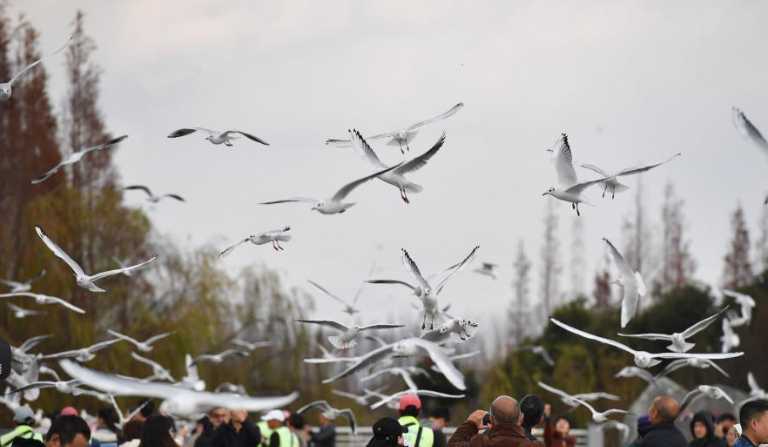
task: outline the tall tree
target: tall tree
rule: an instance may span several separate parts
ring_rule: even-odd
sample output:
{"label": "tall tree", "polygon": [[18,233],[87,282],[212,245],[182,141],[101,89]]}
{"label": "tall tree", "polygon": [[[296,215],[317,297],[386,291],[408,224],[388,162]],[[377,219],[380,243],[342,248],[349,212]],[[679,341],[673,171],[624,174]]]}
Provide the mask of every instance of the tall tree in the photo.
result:
{"label": "tall tree", "polygon": [[756,241],[755,250],[755,271],[759,274],[768,270],[768,207],[762,206],[761,215],[758,227],[759,235]]}
{"label": "tall tree", "polygon": [[523,341],[527,334],[529,325],[527,321],[531,313],[530,308],[529,296],[530,292],[530,275],[531,263],[526,255],[523,240],[519,240],[517,255],[513,266],[514,270],[513,291],[513,298],[508,311],[510,324],[508,335],[515,346],[519,346]]}
{"label": "tall tree", "polygon": [[648,217],[645,210],[644,191],[642,179],[643,177],[639,175],[634,198],[634,209],[631,215],[624,220],[623,227],[623,233],[625,238],[624,251],[624,256],[629,265],[636,271],[641,272],[645,278],[650,279],[652,272],[651,249],[653,241],[648,221]]}
{"label": "tall tree", "polygon": [[733,235],[730,244],[729,250],[725,257],[725,261],[723,277],[723,283],[726,288],[735,289],[745,287],[753,282],[753,274],[750,259],[750,246],[749,235],[743,211],[741,204],[739,204],[733,214],[731,221]]}
{"label": "tall tree", "polygon": [[554,201],[547,201],[543,224],[544,224],[543,242],[541,250],[541,267],[540,271],[541,279],[541,302],[544,318],[548,318],[551,314],[552,310],[557,306],[559,293],[559,277],[562,270],[560,261],[559,242],[557,235],[558,223],[558,218],[555,212]]}
{"label": "tall tree", "polygon": [[690,252],[690,242],[687,238],[686,231],[686,225],[683,210],[684,200],[676,196],[673,184],[670,182],[666,185],[664,193],[665,197],[662,209],[663,242],[662,249],[662,270],[658,280],[662,292],[681,287],[690,283],[696,268],[696,264]]}
{"label": "tall tree", "polygon": [[602,266],[596,273],[594,279],[594,289],[593,294],[595,301],[595,308],[601,311],[609,309],[612,303],[612,295],[610,271],[610,260],[607,253],[603,257]]}
{"label": "tall tree", "polygon": [[584,254],[585,250],[584,237],[584,229],[582,219],[573,219],[571,230],[571,253],[570,263],[571,289],[569,292],[572,298],[585,295],[586,260]]}

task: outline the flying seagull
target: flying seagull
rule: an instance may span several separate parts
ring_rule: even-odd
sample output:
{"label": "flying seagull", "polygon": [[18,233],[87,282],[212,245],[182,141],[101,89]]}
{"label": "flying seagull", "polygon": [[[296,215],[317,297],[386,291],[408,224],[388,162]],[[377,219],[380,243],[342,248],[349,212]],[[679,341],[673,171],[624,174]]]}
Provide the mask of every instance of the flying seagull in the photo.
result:
{"label": "flying seagull", "polygon": [[679,413],[682,414],[689,405],[694,401],[702,397],[707,397],[715,400],[720,399],[724,399],[731,404],[735,404],[733,400],[725,391],[718,387],[705,385],[699,385],[698,387],[687,394],[681,403]]}
{"label": "flying seagull", "polygon": [[160,340],[165,338],[175,333],[173,332],[169,332],[160,334],[149,338],[143,342],[139,342],[139,341],[126,335],[117,332],[112,330],[107,330],[108,333],[114,337],[127,341],[137,347],[137,349],[143,352],[149,352],[153,350],[153,344]]}
{"label": "flying seagull", "polygon": [[619,378],[621,377],[626,378],[635,377],[640,378],[644,380],[649,384],[655,384],[655,377],[651,373],[644,369],[633,366],[627,366],[614,375],[615,378]]}
{"label": "flying seagull", "polygon": [[168,138],[176,138],[188,135],[198,131],[206,132],[208,135],[205,139],[216,145],[224,144],[229,147],[233,146],[231,140],[237,139],[239,134],[251,140],[268,146],[269,143],[249,133],[236,130],[229,130],[222,133],[201,127],[196,127],[192,128],[183,128],[175,131],[168,135]]}
{"label": "flying seagull", "polygon": [[[594,422],[599,423],[606,422],[609,415],[614,414],[630,414],[626,410],[611,409],[604,412],[598,412],[588,403],[583,399],[576,396],[572,396],[560,390],[550,386],[542,382],[538,382],[538,385],[546,390],[559,395],[569,405],[573,407],[581,405],[591,411]],[[611,396],[612,400],[618,400],[618,396],[608,395]],[[607,393],[599,393],[603,395]],[[606,397],[602,395],[599,397]]]}
{"label": "flying seagull", "polygon": [[497,279],[496,271],[498,267],[498,265],[494,263],[486,262],[482,262],[481,266],[480,266],[473,271],[481,275],[487,276],[493,279]]}
{"label": "flying seagull", "polygon": [[633,355],[635,364],[641,368],[649,368],[662,362],[658,359],[686,359],[691,358],[717,360],[743,356],[744,352],[722,353],[699,353],[695,354],[689,353],[676,353],[672,352],[656,353],[652,353],[645,351],[640,351],[632,349],[625,345],[616,341],[597,336],[572,327],[553,318],[550,318],[551,321],[562,328],[576,335],[618,348],[627,352]]}
{"label": "flying seagull", "polygon": [[255,349],[272,346],[274,342],[268,341],[258,342],[252,343],[239,339],[234,339],[229,342],[244,349],[250,352],[255,350]]}
{"label": "flying seagull", "polygon": [[452,337],[458,337],[461,342],[466,341],[473,337],[477,332],[478,324],[465,319],[452,318],[447,321],[437,328],[423,333],[419,338],[433,342],[439,345],[442,345],[450,341]]}
{"label": "flying seagull", "polygon": [[722,352],[727,353],[740,345],[740,339],[739,335],[734,332],[730,323],[729,319],[722,319],[722,327],[723,335],[721,336],[722,346]]}
{"label": "flying seagull", "polygon": [[351,409],[336,409],[330,406],[326,400],[322,400],[320,401],[316,401],[306,405],[297,410],[297,413],[300,414],[314,408],[319,408],[327,419],[333,420],[340,416],[343,416],[348,419],[352,434],[356,436],[356,422],[355,417]]}
{"label": "flying seagull", "polygon": [[688,366],[702,369],[706,369],[711,367],[727,377],[730,377],[724,370],[711,360],[705,359],[681,359],[670,362],[661,372],[654,376],[654,380],[657,380],[668,375],[681,368]]}
{"label": "flying seagull", "polygon": [[356,204],[342,202],[346,197],[350,193],[359,186],[374,178],[398,168],[403,163],[401,163],[356,180],[347,184],[337,191],[331,198],[320,200],[309,198],[297,197],[289,199],[259,203],[265,205],[298,202],[303,202],[313,204],[311,210],[315,210],[323,214],[330,214],[343,213]]}
{"label": "flying seagull", "polygon": [[538,385],[546,390],[558,395],[563,403],[572,409],[580,405],[583,400],[583,402],[594,401],[600,399],[606,399],[616,401],[620,400],[620,397],[609,393],[602,392],[584,393],[571,395],[561,390],[548,385],[542,382],[538,382]]}
{"label": "flying seagull", "polygon": [[621,326],[623,329],[634,316],[636,312],[640,298],[646,294],[646,287],[642,276],[639,272],[635,272],[619,252],[607,238],[602,238],[608,245],[609,249],[620,274],[619,278],[612,283],[622,287],[624,294],[622,301]]}
{"label": "flying seagull", "polygon": [[291,240],[292,236],[286,233],[291,230],[291,226],[285,226],[284,228],[277,230],[273,230],[249,236],[232,245],[221,252],[217,257],[222,258],[230,254],[235,248],[244,243],[250,242],[255,245],[262,245],[271,242],[275,251],[283,250],[283,248],[280,244],[281,241],[286,242]]}
{"label": "flying seagull", "polygon": [[344,307],[343,311],[353,317],[355,313],[361,312],[355,307],[358,301],[362,288],[361,286],[357,292],[353,299],[352,304],[348,304],[348,303],[337,296],[331,293],[324,288],[318,284],[310,280],[307,281],[321,292],[327,296],[341,303]]}
{"label": "flying seagull", "polygon": [[30,316],[44,315],[47,313],[41,311],[25,309],[15,305],[11,303],[6,303],[9,308],[13,311],[15,318],[20,319]]}
{"label": "flying seagull", "polygon": [[60,298],[41,294],[25,292],[18,292],[14,293],[0,294],[0,298],[19,297],[30,297],[34,298],[37,304],[45,305],[48,304],[58,304],[78,313],[84,314],[85,310],[73,305],[66,301]]}
{"label": "flying seagull", "polygon": [[97,356],[94,353],[123,340],[116,338],[94,344],[88,347],[84,348],[45,355],[41,358],[46,359],[64,359],[73,358],[80,362],[88,362]]}
{"label": "flying seagull", "polygon": [[44,174],[32,180],[31,183],[36,184],[41,183],[59,171],[63,167],[79,162],[84,156],[93,151],[101,150],[109,148],[119,143],[127,138],[127,134],[123,136],[113,139],[105,143],[78,151],[72,153],[53,168]]}
{"label": "flying seagull", "polygon": [[[430,159],[440,150],[445,141],[445,134],[443,134],[439,140],[427,151],[421,155],[403,164],[393,171],[381,175],[377,178],[384,182],[392,185],[399,189],[402,200],[406,203],[410,203],[407,192],[418,193],[422,191],[423,187],[407,179],[404,175],[420,169],[425,166]],[[387,166],[382,163],[368,143],[363,138],[357,130],[349,130],[353,148],[359,153],[362,158],[374,166],[378,170],[385,169]]]}
{"label": "flying seagull", "polygon": [[123,188],[123,190],[140,190],[145,192],[148,196],[147,200],[153,203],[157,203],[164,198],[172,198],[181,202],[186,202],[181,196],[174,194],[166,194],[158,196],[155,196],[148,187],[141,185],[131,185]]}
{"label": "flying seagull", "polygon": [[555,363],[548,352],[544,346],[538,345],[534,345],[532,346],[527,346],[519,348],[522,350],[529,350],[533,353],[541,357],[550,367],[554,367]]}
{"label": "flying seagull", "polygon": [[11,288],[10,293],[23,292],[28,292],[31,288],[31,284],[41,278],[46,274],[46,270],[42,269],[40,272],[31,278],[24,282],[19,282],[11,280],[0,279],[0,283],[4,284]]}
{"label": "flying seagull", "polygon": [[363,406],[368,405],[368,400],[373,397],[377,397],[375,393],[382,391],[385,387],[380,388],[380,389],[373,391],[365,389],[365,394],[359,395],[338,390],[332,389],[330,392],[338,396],[345,397],[354,400],[356,404]]}
{"label": "flying seagull", "polygon": [[75,380],[51,382],[53,381],[40,381],[32,383],[10,391],[5,395],[21,392],[32,389],[53,388],[62,393],[69,394],[73,394],[74,387],[81,383],[78,379],[73,379]]}
{"label": "flying seagull", "polygon": [[[24,73],[37,65],[45,59],[45,56],[27,66],[15,74],[8,82],[4,83],[0,83],[0,101],[8,101],[12,94],[12,84]],[[73,39],[75,35],[72,35],[63,46],[50,55],[51,56],[57,54],[66,48]]]}
{"label": "flying seagull", "polygon": [[461,399],[465,397],[464,393],[459,395],[453,394],[449,394],[437,392],[430,390],[424,390],[418,389],[414,390],[410,389],[408,390],[401,391],[388,396],[382,395],[378,396],[381,400],[371,405],[370,409],[374,410],[384,405],[391,403],[391,402],[397,405],[397,400],[403,396],[409,394],[428,397],[441,398]]}
{"label": "flying seagull", "polygon": [[768,143],[761,133],[744,114],[740,109],[733,107],[732,110],[732,120],[734,125],[741,135],[752,142],[764,151],[768,151]]}
{"label": "flying seagull", "polygon": [[202,362],[209,361],[217,364],[222,363],[225,358],[233,356],[248,357],[248,353],[240,349],[229,349],[217,354],[204,354],[194,358],[192,361],[191,366],[197,365]]}
{"label": "flying seagull", "polygon": [[582,193],[589,187],[604,181],[604,178],[583,182],[579,182],[573,165],[572,155],[567,136],[564,132],[561,138],[557,141],[555,149],[551,149],[553,162],[557,173],[559,186],[553,187],[541,195],[550,195],[562,201],[569,202],[580,217],[579,203],[591,204]]}
{"label": "flying seagull", "polygon": [[158,363],[150,359],[144,357],[132,351],[131,354],[133,358],[139,362],[146,364],[152,367],[153,371],[152,380],[165,380],[175,382],[174,378],[171,376],[170,371]]}
{"label": "flying seagull", "polygon": [[623,169],[619,171],[613,172],[606,171],[594,165],[583,163],[574,163],[584,168],[590,170],[604,177],[601,183],[603,190],[602,197],[605,197],[606,192],[610,189],[612,199],[614,198],[616,193],[620,193],[628,189],[629,187],[621,183],[618,178],[623,176],[634,175],[646,172],[661,165],[669,162],[682,154],[678,153],[666,160],[661,162],[649,165]]}
{"label": "flying seagull", "polygon": [[726,296],[733,298],[740,307],[741,313],[741,317],[729,317],[729,323],[731,327],[737,327],[750,324],[752,317],[752,310],[756,305],[755,301],[751,296],[726,289],[722,289],[722,293]]}
{"label": "flying seagull", "polygon": [[137,396],[158,398],[164,400],[158,410],[189,419],[195,419],[214,407],[233,409],[240,409],[252,412],[257,412],[275,408],[281,408],[287,406],[298,397],[297,391],[285,396],[265,398],[258,398],[229,393],[215,393],[194,391],[169,384],[161,383],[143,383],[121,378],[87,368],[67,360],[63,360],[59,363],[66,373],[90,387],[117,396]]}
{"label": "flying seagull", "polygon": [[696,345],[693,343],[689,343],[685,340],[691,337],[705,329],[728,309],[727,306],[719,312],[694,324],[681,333],[674,333],[670,335],[657,333],[637,334],[626,334],[618,333],[619,336],[652,340],[663,340],[672,343],[667,347],[670,351],[677,352],[686,352],[691,350]]}
{"label": "flying seagull", "polygon": [[98,273],[94,275],[87,275],[79,265],[53,241],[49,237],[40,226],[35,225],[35,228],[39,236],[50,250],[58,257],[62,259],[75,273],[76,281],[79,286],[94,292],[105,292],[105,290],[97,286],[95,282],[107,277],[117,275],[129,271],[137,270],[155,260],[157,256],[153,257],[147,261],[133,266]]}
{"label": "flying seagull", "polygon": [[299,319],[298,322],[315,324],[331,328],[339,332],[339,334],[329,336],[328,340],[335,349],[343,349],[345,353],[352,347],[356,346],[357,342],[354,340],[361,331],[402,328],[405,325],[381,324],[377,324],[366,326],[360,326],[356,325],[351,327],[342,324],[331,320],[303,320]]}
{"label": "flying seagull", "polygon": [[[383,133],[368,137],[367,140],[373,140],[383,138],[390,138],[391,140],[385,144],[391,146],[399,146],[401,153],[404,153],[403,146],[404,144],[409,151],[409,143],[414,139],[418,132],[418,128],[434,122],[448,118],[454,114],[463,107],[463,103],[459,103],[446,112],[436,117],[423,121],[402,129],[393,132]],[[353,143],[349,140],[329,139],[325,144],[340,147],[350,147]]]}

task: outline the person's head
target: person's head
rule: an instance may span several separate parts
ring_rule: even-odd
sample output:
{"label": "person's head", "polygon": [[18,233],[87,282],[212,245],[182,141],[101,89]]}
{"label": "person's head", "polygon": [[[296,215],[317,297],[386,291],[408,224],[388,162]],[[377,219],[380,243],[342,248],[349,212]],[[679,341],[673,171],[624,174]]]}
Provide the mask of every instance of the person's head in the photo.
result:
{"label": "person's head", "polygon": [[136,439],[140,439],[142,434],[143,428],[143,420],[134,419],[125,423],[122,428],[122,436],[125,442],[130,441]]}
{"label": "person's head", "polygon": [[288,419],[288,423],[289,427],[295,430],[303,430],[306,425],[306,419],[300,414],[296,413],[292,413]]}
{"label": "person's head", "polygon": [[690,424],[692,436],[696,439],[710,439],[714,437],[714,418],[712,414],[707,411],[702,411],[695,413]]}
{"label": "person's head", "polygon": [[13,420],[16,425],[24,425],[33,426],[35,423],[35,416],[33,410],[27,405],[25,405],[20,407],[14,412],[14,416]]}
{"label": "person's head", "polygon": [[178,447],[174,439],[173,426],[172,420],[169,417],[161,415],[152,415],[144,422],[140,440],[139,447]]}
{"label": "person's head", "polygon": [[212,425],[214,429],[219,427],[225,420],[228,414],[228,410],[221,408],[212,408],[207,414],[208,419]]}
{"label": "person's head", "polygon": [[419,396],[414,394],[406,394],[401,397],[399,404],[399,414],[402,416],[408,416],[419,417],[421,411],[422,405]]}
{"label": "person's head", "polygon": [[523,416],[521,424],[530,427],[536,426],[541,420],[543,416],[545,404],[541,398],[534,394],[528,394],[520,400],[520,410]]}
{"label": "person's head", "polygon": [[78,416],[74,415],[59,415],[52,423],[50,428],[44,438],[46,447],[87,447],[91,436],[90,430],[86,422]]}
{"label": "person's head", "polygon": [[498,397],[491,403],[489,411],[491,420],[491,425],[506,423],[512,423],[519,424],[521,415],[520,410],[517,400],[509,396],[503,395]]}
{"label": "person's head", "polygon": [[729,432],[737,422],[736,418],[731,412],[727,412],[718,416],[715,423],[716,427],[718,427],[721,433],[725,434]]}
{"label": "person's head", "polygon": [[659,396],[655,398],[649,408],[648,413],[651,424],[663,423],[673,423],[677,417],[680,409],[678,401],[672,397],[664,395],[665,396]]}
{"label": "person's head", "polygon": [[79,416],[79,414],[76,408],[72,406],[69,406],[65,407],[60,411],[58,416]]}
{"label": "person's head", "polygon": [[556,418],[555,423],[555,429],[559,432],[564,435],[568,434],[571,427],[571,422],[568,416],[564,415],[561,415]]}
{"label": "person's head", "polygon": [[141,400],[138,406],[142,406],[140,411],[136,416],[136,418],[141,420],[142,422],[151,416],[155,414],[156,408],[154,402],[151,398],[146,398]]}
{"label": "person's head", "polygon": [[119,419],[117,414],[114,408],[102,408],[97,412],[98,425],[103,426],[114,433],[117,433],[119,429],[116,425]]}
{"label": "person's head", "polygon": [[436,407],[431,411],[429,416],[431,421],[441,428],[441,429],[445,427],[448,422],[450,422],[450,413],[447,407]]}
{"label": "person's head", "polygon": [[739,421],[741,425],[743,436],[747,437],[756,445],[768,443],[768,403],[761,401],[751,401],[744,404],[741,408],[739,416]]}
{"label": "person's head", "polygon": [[326,414],[321,412],[318,417],[319,425],[322,426],[327,426],[331,424],[332,420],[328,418]]}
{"label": "person's head", "polygon": [[400,425],[400,424],[396,419],[389,417],[384,417],[375,422],[372,427],[373,436],[366,447],[395,447],[404,445],[404,439],[403,434],[407,433],[408,429]]}
{"label": "person's head", "polygon": [[272,431],[282,426],[285,421],[284,413],[280,410],[271,410],[265,415],[261,417],[262,421],[266,421],[268,426]]}

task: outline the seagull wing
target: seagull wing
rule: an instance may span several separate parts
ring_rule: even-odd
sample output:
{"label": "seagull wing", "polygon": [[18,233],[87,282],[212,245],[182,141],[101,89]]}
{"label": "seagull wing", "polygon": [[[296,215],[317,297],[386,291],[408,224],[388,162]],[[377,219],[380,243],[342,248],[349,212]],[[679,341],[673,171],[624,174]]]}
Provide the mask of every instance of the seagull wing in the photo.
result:
{"label": "seagull wing", "polygon": [[328,402],[324,400],[319,401],[315,401],[308,404],[300,408],[296,412],[299,414],[303,413],[313,408],[319,408],[325,413],[335,410],[328,404]]}
{"label": "seagull wing", "polygon": [[157,335],[156,335],[146,340],[144,343],[148,345],[151,345],[160,340],[170,336],[174,334],[176,332],[174,331],[170,332],[164,333]]}
{"label": "seagull wing", "polygon": [[6,395],[17,393],[32,389],[45,388],[55,387],[56,382],[44,381],[39,381],[41,382],[36,382],[28,384],[12,390],[6,393]]}
{"label": "seagull wing", "polygon": [[622,176],[633,175],[645,172],[661,165],[669,162],[681,155],[681,153],[677,153],[668,159],[661,162],[649,165],[638,167],[632,168],[628,168],[620,171],[614,176]]}
{"label": "seagull wing", "polygon": [[318,284],[310,280],[307,281],[321,292],[327,296],[345,305],[346,306],[348,305],[345,301],[331,293]]}
{"label": "seagull wing", "polygon": [[639,299],[639,291],[638,282],[631,267],[625,260],[621,254],[607,238],[602,238],[606,243],[623,280],[624,286],[624,296],[622,302],[621,325],[622,328],[626,326],[636,312]]}
{"label": "seagull wing", "polygon": [[387,403],[399,398],[404,395],[409,394],[415,394],[421,396],[441,398],[464,398],[466,395],[454,395],[427,390],[408,390],[399,392],[392,395],[384,397],[382,401],[377,402],[370,406],[371,410],[381,407]]}
{"label": "seagull wing", "polygon": [[148,187],[141,185],[131,185],[123,188],[123,190],[140,190],[145,192],[149,197],[153,197],[153,195],[151,191]]}
{"label": "seagull wing", "polygon": [[631,338],[637,338],[651,340],[656,340],[671,341],[672,339],[671,335],[653,333],[641,334],[631,334],[617,333],[618,336],[626,337]]}
{"label": "seagull wing", "polygon": [[728,378],[730,378],[729,374],[713,361],[706,358],[705,362],[711,366],[711,367],[719,372]]}
{"label": "seagull wing", "polygon": [[572,155],[567,135],[563,134],[556,144],[556,148],[553,149],[552,157],[560,185],[570,187],[577,184],[578,180],[573,164]]}
{"label": "seagull wing", "polygon": [[395,173],[400,174],[405,174],[416,171],[427,165],[427,163],[442,147],[445,141],[446,136],[444,132],[436,143],[429,150],[417,157],[403,164],[402,166],[395,170]]}
{"label": "seagull wing", "polygon": [[119,339],[112,339],[101,342],[94,344],[87,348],[88,351],[92,353],[96,352],[105,348],[113,344],[124,340],[117,338]]}
{"label": "seagull wing", "polygon": [[328,139],[325,144],[327,145],[331,145],[335,147],[345,148],[351,146],[351,141],[349,140],[335,139]]}
{"label": "seagull wing", "polygon": [[286,203],[305,202],[303,203],[317,204],[318,200],[313,198],[297,197],[293,197],[293,198],[281,200],[274,201],[264,202],[258,204],[266,205]]}
{"label": "seagull wing", "polygon": [[135,360],[153,367],[153,369],[157,368],[158,369],[166,369],[156,362],[150,359],[144,357],[140,355],[133,351],[132,350],[131,355]]}
{"label": "seagull wing", "polygon": [[378,169],[384,169],[388,167],[383,164],[370,146],[358,131],[354,129],[349,131],[352,146],[359,155]]}
{"label": "seagull wing", "polygon": [[374,330],[385,329],[390,329],[406,327],[404,325],[384,324],[375,324],[373,325],[365,326],[360,328],[360,331]]}
{"label": "seagull wing", "polygon": [[756,393],[764,391],[762,389],[757,382],[752,372],[749,372],[747,377],[748,383],[750,387],[751,393]]}
{"label": "seagull wing", "polygon": [[567,193],[580,194],[589,187],[593,186],[597,184],[601,183],[606,179],[595,179],[597,180],[592,180],[574,184],[565,190]]}
{"label": "seagull wing", "polygon": [[139,269],[145,266],[156,259],[158,257],[155,256],[150,259],[139,264],[131,266],[113,270],[103,272],[95,274],[90,277],[93,282],[97,281],[106,277],[117,275],[126,272],[131,272]]}
{"label": "seagull wing", "polygon": [[[188,135],[193,133],[197,131],[199,129],[193,128],[183,128],[174,131],[167,136],[167,138],[176,138]],[[216,134],[210,131],[207,131],[211,136],[215,135]]]}
{"label": "seagull wing", "polygon": [[172,198],[178,201],[182,202],[186,202],[184,198],[176,194],[165,194],[159,197],[162,199],[163,198]]}
{"label": "seagull wing", "polygon": [[22,312],[26,311],[26,310],[14,304],[7,302],[6,303],[7,307],[8,307],[14,311],[18,312]]}
{"label": "seagull wing", "polygon": [[356,435],[356,431],[357,425],[355,416],[351,409],[344,409],[342,410],[338,410],[338,414],[343,416],[347,418],[349,422],[351,431],[353,435]]}
{"label": "seagull wing", "polygon": [[295,321],[304,323],[317,324],[323,326],[332,328],[342,332],[349,330],[348,327],[340,323],[330,320],[305,320],[299,319]]}
{"label": "seagull wing", "polygon": [[65,165],[66,164],[62,162],[58,163],[55,167],[43,174],[37,177],[31,181],[31,184],[37,184],[42,182],[53,175],[58,172],[59,169]]}
{"label": "seagull wing", "polygon": [[717,313],[693,325],[688,328],[681,334],[683,338],[687,338],[692,336],[698,333],[703,330],[716,320],[720,316],[729,308],[727,306]]}
{"label": "seagull wing", "polygon": [[431,288],[429,284],[425,278],[424,278],[415,262],[414,262],[405,249],[401,249],[402,251],[402,256],[401,260],[406,269],[411,276],[416,280],[419,285],[421,289],[422,294],[427,293]]}
{"label": "seagull wing", "polygon": [[77,151],[83,155],[84,155],[90,152],[100,150],[106,149],[119,143],[128,138],[128,135],[123,135],[113,139],[101,144]]}
{"label": "seagull wing", "polygon": [[323,380],[323,384],[331,383],[336,380],[347,376],[379,361],[391,355],[392,353],[392,345],[385,345],[358,358],[356,362],[345,369],[336,375],[327,379]]}
{"label": "seagull wing", "polygon": [[594,165],[585,163],[575,162],[574,163],[574,164],[586,169],[590,170],[604,177],[609,177],[609,173]]}
{"label": "seagull wing", "polygon": [[251,140],[267,146],[270,144],[267,142],[251,134],[245,132],[234,130],[229,130],[231,131],[227,131],[222,135],[226,136],[229,134],[239,134]]}
{"label": "seagull wing", "polygon": [[30,284],[40,279],[45,276],[46,272],[46,270],[45,269],[41,269],[41,271],[37,274],[31,278],[26,281],[26,284]]}
{"label": "seagull wing", "polygon": [[[84,314],[86,312],[83,309],[73,305],[66,301],[60,298],[50,296],[42,295],[40,296],[45,296],[45,300],[49,303],[56,303],[61,305],[69,309],[78,313]],[[30,294],[30,296],[35,296],[34,294]]]}
{"label": "seagull wing", "polygon": [[415,292],[416,288],[410,284],[404,281],[398,280],[379,279],[376,279],[372,280],[367,280],[364,282],[375,284],[397,284],[405,286]]}
{"label": "seagull wing", "polygon": [[356,180],[347,184],[335,193],[331,200],[336,201],[342,201],[350,193],[356,188],[361,185],[373,179],[378,177],[383,174],[398,168],[403,164],[399,163],[370,175]]}
{"label": "seagull wing", "polygon": [[568,331],[585,338],[597,341],[601,343],[613,346],[635,355],[638,352],[634,350],[623,344],[616,341],[597,336],[578,329],[572,327],[553,318],[550,318],[551,321],[562,328]]}
{"label": "seagull wing", "polygon": [[0,278],[0,283],[2,283],[8,286],[8,287],[15,288],[20,286],[24,286],[26,284],[19,282],[11,280],[1,279]]}
{"label": "seagull wing", "polygon": [[715,353],[683,353],[670,352],[666,353],[651,353],[650,356],[654,358],[665,359],[675,359],[682,358],[686,359],[690,358],[715,360],[719,360],[733,358],[743,356],[744,352]]}
{"label": "seagull wing", "polygon": [[571,399],[575,397],[561,390],[548,385],[540,381],[536,383],[542,388],[550,392],[558,395],[562,397],[567,399]]}
{"label": "seagull wing", "polygon": [[411,131],[431,123],[445,119],[453,115],[461,109],[465,105],[462,103],[458,103],[447,111],[435,117],[419,122],[408,127],[405,131]]}
{"label": "seagull wing", "polygon": [[436,344],[428,341],[416,338],[412,338],[405,341],[407,343],[413,344],[427,352],[430,357],[440,371],[453,386],[462,391],[466,389],[464,378],[461,372],[457,369],[444,350]]}
{"label": "seagull wing", "polygon": [[251,237],[250,236],[246,238],[245,238],[234,244],[228,247],[217,255],[217,258],[222,258],[227,256],[236,248],[242,244],[247,242],[250,241]]}
{"label": "seagull wing", "polygon": [[702,391],[697,388],[688,393],[684,398],[680,406],[679,414],[682,414],[693,401],[702,396]]}
{"label": "seagull wing", "polygon": [[81,275],[86,276],[86,275],[82,268],[65,252],[53,241],[49,237],[43,230],[41,227],[36,225],[35,228],[37,233],[42,240],[45,244],[54,254],[65,262],[77,275]]}
{"label": "seagull wing", "polygon": [[685,359],[676,360],[671,362],[660,372],[652,378],[655,380],[668,376],[671,373],[675,371],[688,365],[688,361]]}
{"label": "seagull wing", "polygon": [[20,345],[18,349],[23,352],[27,352],[42,341],[52,337],[52,335],[39,335],[41,336],[36,336],[29,339],[25,341]]}
{"label": "seagull wing", "polygon": [[441,281],[437,287],[436,292],[439,294],[448,281],[452,279],[456,274],[462,270],[473,261],[480,246],[475,246],[468,256],[454,269]]}
{"label": "seagull wing", "polygon": [[48,56],[42,58],[38,60],[27,66],[13,76],[13,78],[7,83],[11,84],[21,75],[41,62],[48,57],[52,56],[59,53],[66,48],[73,39],[75,35],[72,35],[63,46]]}
{"label": "seagull wing", "polygon": [[734,107],[732,110],[732,120],[737,129],[746,137],[750,139],[762,149],[768,152],[768,142],[759,131],[745,115],[742,111]]}
{"label": "seagull wing", "polygon": [[133,338],[123,334],[117,332],[110,329],[111,330],[107,330],[108,334],[118,338],[129,342],[135,345],[139,345],[139,342]]}

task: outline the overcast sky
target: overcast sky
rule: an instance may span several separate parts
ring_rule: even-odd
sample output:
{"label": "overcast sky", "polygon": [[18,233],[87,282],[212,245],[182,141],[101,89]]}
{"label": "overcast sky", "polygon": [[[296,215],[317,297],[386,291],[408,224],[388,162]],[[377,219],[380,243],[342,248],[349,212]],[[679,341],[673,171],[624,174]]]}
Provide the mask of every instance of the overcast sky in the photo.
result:
{"label": "overcast sky", "polygon": [[[406,248],[425,273],[459,262],[476,244],[481,246],[478,259],[502,264],[498,282],[475,274],[460,274],[442,296],[459,314],[471,319],[506,307],[511,295],[511,265],[518,241],[523,239],[538,280],[542,217],[548,197],[541,197],[555,179],[546,151],[563,131],[568,133],[575,159],[612,169],[660,161],[682,151],[681,158],[645,175],[647,206],[658,222],[664,183],[672,179],[683,199],[699,279],[719,283],[730,232],[730,216],[739,200],[754,231],[768,186],[766,156],[738,135],[731,123],[730,108],[738,105],[764,133],[768,130],[768,59],[766,55],[768,3],[758,1],[594,2],[422,1],[380,1],[24,0],[14,4],[42,33],[42,49],[56,49],[67,36],[77,8],[86,12],[86,31],[99,45],[94,59],[103,69],[101,105],[111,132],[131,136],[114,157],[124,184],[145,184],[157,191],[183,194],[189,203],[164,202],[150,208],[140,193],[126,193],[129,205],[145,207],[159,231],[190,247],[208,244],[221,248],[246,235],[291,224],[294,237],[280,254],[267,247],[244,246],[222,261],[233,274],[252,261],[278,268],[293,285],[312,278],[342,296],[352,296],[375,259],[379,275],[408,279],[399,261],[399,248]],[[358,128],[364,135],[393,130],[441,113],[460,101],[466,106],[450,119],[424,128],[411,146],[411,156],[424,152],[446,130],[446,145],[412,180],[425,186],[406,206],[395,188],[380,181],[364,185],[349,197],[359,204],[343,215],[321,216],[304,204],[261,206],[257,202],[297,196],[330,197],[341,185],[371,172],[369,166],[351,150],[325,147],[325,139],[345,137],[347,128]],[[632,192],[604,201],[596,188],[587,193],[597,208],[583,207],[587,287],[591,293],[594,268],[602,262],[604,236],[623,246],[621,220],[632,208]],[[200,135],[168,140],[167,133],[184,126],[246,130],[270,142],[269,148],[241,139],[231,148],[211,145]],[[368,286],[361,300],[373,320],[416,299],[384,286]],[[569,231],[576,216],[569,203],[557,202],[564,267],[568,267]],[[47,62],[55,105],[65,93],[64,57]],[[372,144],[386,164],[399,161],[399,151],[378,141]],[[326,306],[316,317],[343,317],[336,303],[318,298]],[[591,172],[579,170],[579,178],[590,178]],[[570,286],[567,271],[560,285]]]}

